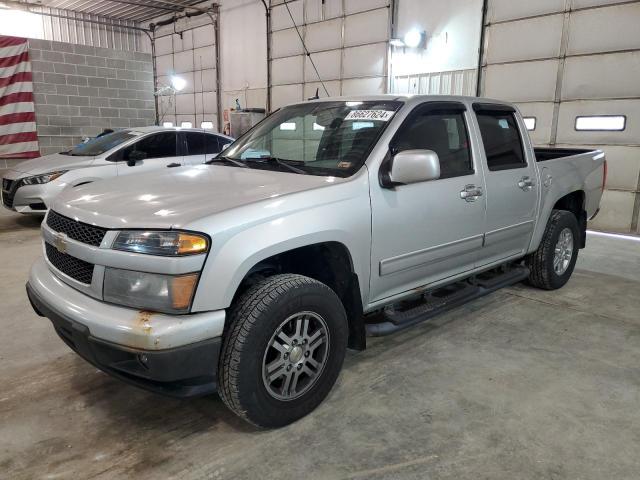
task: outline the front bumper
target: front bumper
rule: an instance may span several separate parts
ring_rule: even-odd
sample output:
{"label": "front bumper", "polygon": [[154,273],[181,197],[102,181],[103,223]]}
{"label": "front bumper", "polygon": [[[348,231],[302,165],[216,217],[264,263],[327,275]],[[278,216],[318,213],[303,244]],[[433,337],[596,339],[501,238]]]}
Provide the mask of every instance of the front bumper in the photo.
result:
{"label": "front bumper", "polygon": [[6,208],[24,214],[33,214],[42,215],[46,213],[50,199],[50,195],[48,191],[48,184],[38,185],[20,185],[20,179],[2,179],[3,188],[1,193],[2,197],[2,205]]}
{"label": "front bumper", "polygon": [[49,318],[61,339],[80,356],[105,372],[126,382],[151,391],[177,397],[188,397],[205,395],[216,391],[217,368],[224,322],[224,311],[180,316],[173,316],[143,312],[107,304],[81,293],[62,282],[48,268],[43,259],[39,259],[33,266],[27,288],[28,297],[36,313]]}

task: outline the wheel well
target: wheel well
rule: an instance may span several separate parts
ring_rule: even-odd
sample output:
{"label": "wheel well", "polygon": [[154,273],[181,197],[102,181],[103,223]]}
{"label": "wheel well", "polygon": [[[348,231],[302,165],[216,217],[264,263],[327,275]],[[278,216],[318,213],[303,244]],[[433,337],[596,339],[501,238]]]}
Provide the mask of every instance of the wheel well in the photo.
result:
{"label": "wheel well", "polygon": [[585,209],[585,193],[582,191],[575,191],[563,197],[557,201],[553,208],[555,210],[562,210],[572,212],[578,221],[581,235],[581,248],[585,248],[586,244],[587,215]]}
{"label": "wheel well", "polygon": [[273,275],[287,273],[303,275],[321,282],[328,286],[338,295],[344,306],[349,323],[349,349],[364,350],[366,343],[365,330],[362,309],[361,295],[358,278],[354,271],[351,257],[348,250],[343,244],[336,242],[325,242],[295,249],[272,256],[256,264],[245,276],[235,294],[234,301],[256,282]]}

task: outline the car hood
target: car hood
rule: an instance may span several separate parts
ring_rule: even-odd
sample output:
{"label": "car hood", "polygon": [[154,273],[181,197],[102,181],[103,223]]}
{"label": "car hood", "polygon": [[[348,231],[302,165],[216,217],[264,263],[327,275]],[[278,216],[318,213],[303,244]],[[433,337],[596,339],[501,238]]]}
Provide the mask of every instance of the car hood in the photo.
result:
{"label": "car hood", "polygon": [[53,209],[59,213],[79,221],[112,229],[133,228],[182,228],[195,221],[228,210],[298,192],[325,187],[346,181],[340,178],[305,175],[226,166],[200,165],[201,166],[175,168],[148,173],[114,178],[67,190],[56,199]]}
{"label": "car hood", "polygon": [[61,154],[57,153],[18,163],[11,169],[29,176],[47,173],[62,170],[70,170],[89,166],[93,162],[95,157],[80,157]]}

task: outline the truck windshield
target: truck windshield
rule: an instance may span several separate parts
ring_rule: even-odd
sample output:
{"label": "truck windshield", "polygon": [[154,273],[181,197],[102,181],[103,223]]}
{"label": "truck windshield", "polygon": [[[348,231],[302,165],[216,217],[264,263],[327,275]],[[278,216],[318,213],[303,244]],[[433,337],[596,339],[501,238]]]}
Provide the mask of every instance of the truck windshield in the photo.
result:
{"label": "truck windshield", "polygon": [[129,131],[118,131],[95,138],[83,144],[77,146],[64,154],[72,156],[95,156],[100,155],[129,140],[137,136]]}
{"label": "truck windshield", "polygon": [[347,177],[359,170],[382,133],[402,104],[398,101],[367,101],[361,102],[331,101],[290,106],[277,111],[233,144],[211,163],[223,163],[230,166],[240,166],[240,162],[250,168],[277,170],[303,174]]}

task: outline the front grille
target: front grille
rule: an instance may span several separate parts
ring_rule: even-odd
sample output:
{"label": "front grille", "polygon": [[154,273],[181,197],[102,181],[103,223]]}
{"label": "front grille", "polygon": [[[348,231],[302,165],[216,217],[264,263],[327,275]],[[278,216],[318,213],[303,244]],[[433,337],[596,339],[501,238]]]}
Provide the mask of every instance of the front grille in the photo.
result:
{"label": "front grille", "polygon": [[63,232],[70,238],[83,243],[94,246],[99,246],[108,230],[83,223],[61,215],[51,210],[47,218],[47,225],[56,232]]}
{"label": "front grille", "polygon": [[94,265],[66,254],[58,251],[55,247],[48,243],[45,243],[46,253],[48,259],[54,267],[66,275],[84,284],[90,285],[92,281]]}
{"label": "front grille", "polygon": [[15,191],[18,188],[13,188],[17,182],[7,179],[3,179],[2,186],[2,198],[4,205],[8,207],[8,208],[12,208],[14,203]]}

